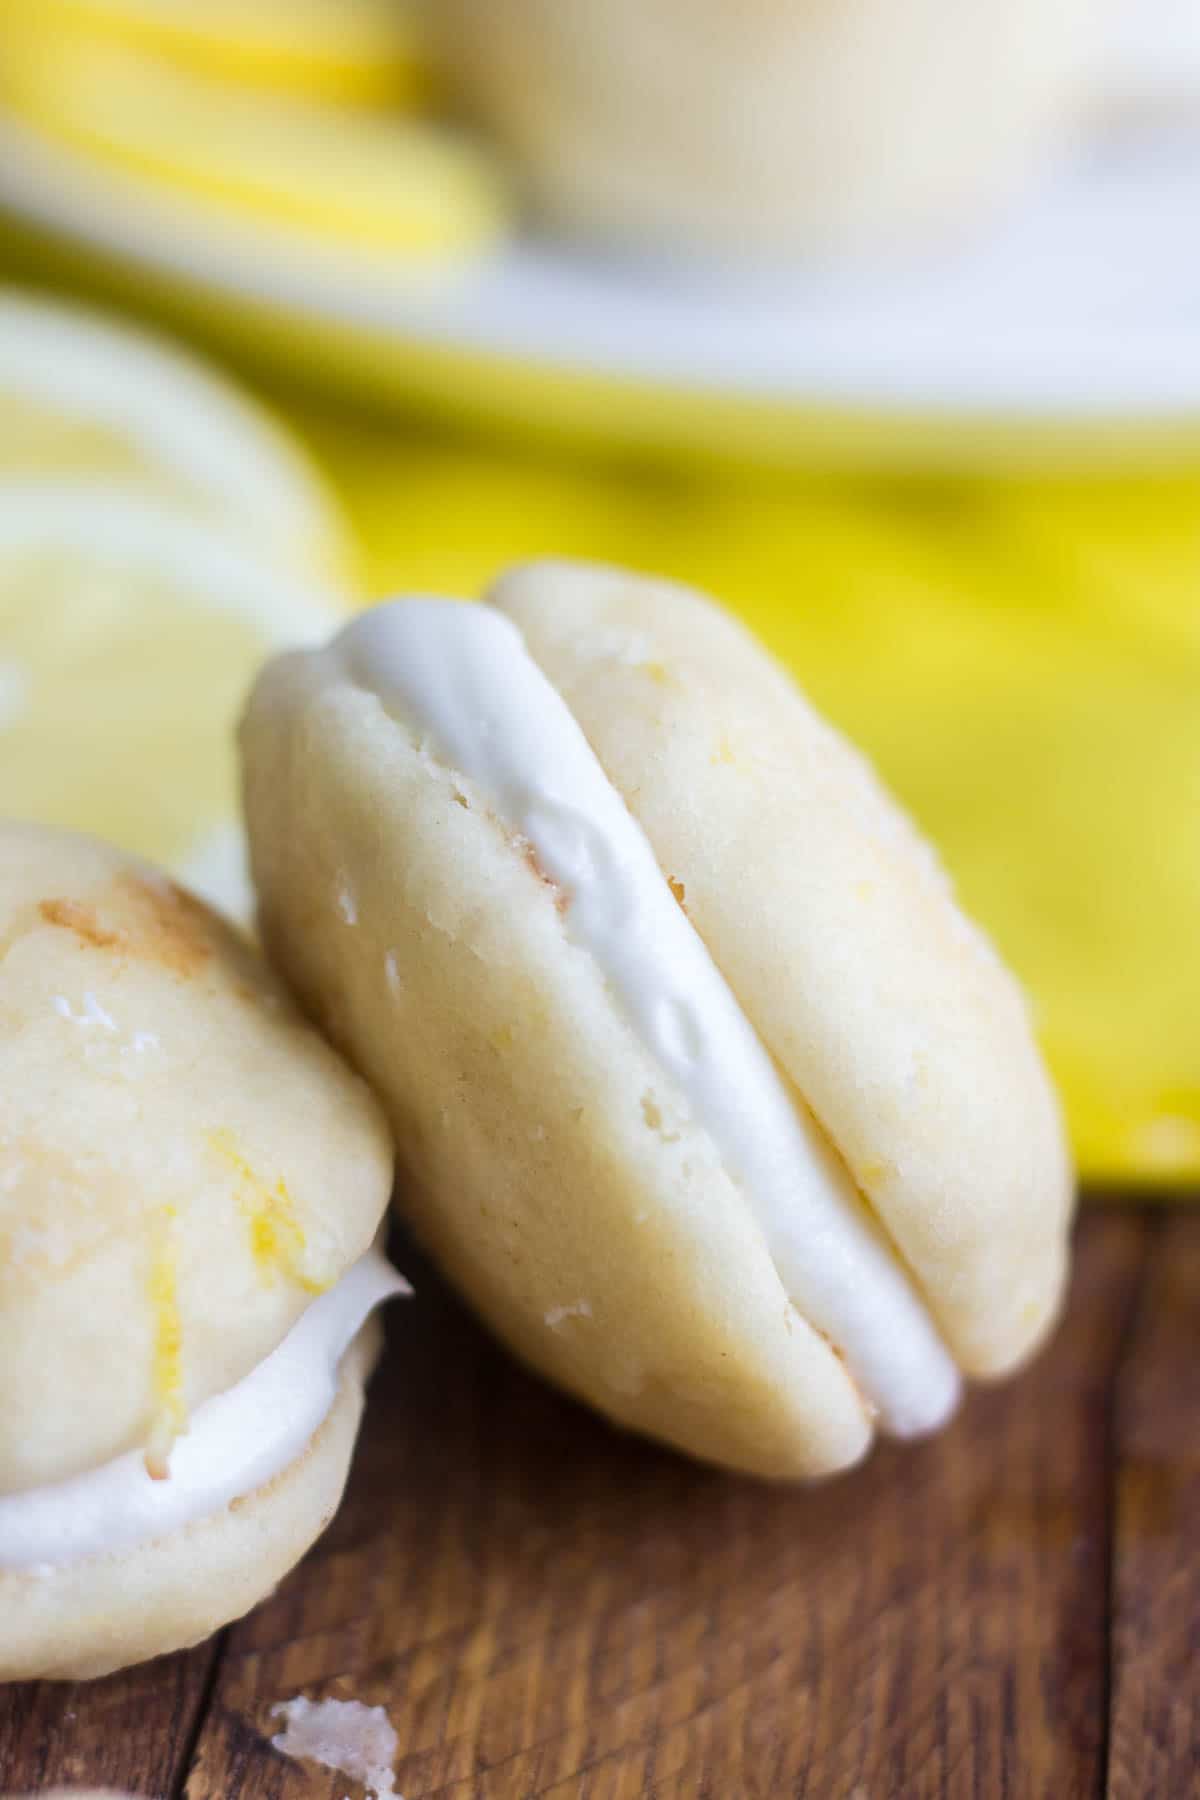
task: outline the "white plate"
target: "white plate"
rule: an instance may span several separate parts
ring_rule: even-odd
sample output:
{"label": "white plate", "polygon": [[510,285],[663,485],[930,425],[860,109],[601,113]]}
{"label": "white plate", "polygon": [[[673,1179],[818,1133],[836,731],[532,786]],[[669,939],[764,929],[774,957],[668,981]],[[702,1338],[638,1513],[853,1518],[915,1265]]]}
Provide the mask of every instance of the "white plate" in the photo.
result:
{"label": "white plate", "polygon": [[177,204],[55,148],[0,115],[0,202],[13,216],[102,256],[258,316],[298,328],[306,350],[387,400],[417,395],[453,410],[524,415],[526,422],[679,448],[680,435],[790,459],[835,455],[887,460],[989,454],[989,445],[1036,457],[1040,431],[1073,458],[1143,455],[1155,444],[1200,451],[1200,130],[1194,120],[1127,125],[1096,144],[1079,163],[983,237],[937,260],[884,272],[706,279],[674,270],[594,260],[530,239],[478,266],[433,274],[350,256]]}

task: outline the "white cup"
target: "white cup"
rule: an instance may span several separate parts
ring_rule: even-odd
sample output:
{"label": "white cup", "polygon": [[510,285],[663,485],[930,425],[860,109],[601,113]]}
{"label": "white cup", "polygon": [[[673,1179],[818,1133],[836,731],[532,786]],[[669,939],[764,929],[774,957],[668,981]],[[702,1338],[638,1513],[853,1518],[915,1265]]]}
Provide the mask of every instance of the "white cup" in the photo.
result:
{"label": "white cup", "polygon": [[505,148],[523,177],[534,213],[557,233],[661,252],[771,261],[901,251],[969,223],[1016,192],[1081,118],[1110,0],[429,0],[430,31],[463,103]]}

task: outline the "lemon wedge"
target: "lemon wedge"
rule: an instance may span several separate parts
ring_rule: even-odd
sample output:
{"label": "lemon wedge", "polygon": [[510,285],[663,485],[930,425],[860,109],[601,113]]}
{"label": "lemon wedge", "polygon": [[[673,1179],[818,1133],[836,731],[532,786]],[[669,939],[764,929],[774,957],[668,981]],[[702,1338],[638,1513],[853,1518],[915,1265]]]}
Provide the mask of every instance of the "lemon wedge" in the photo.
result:
{"label": "lemon wedge", "polygon": [[315,468],[269,416],[198,361],[153,338],[112,324],[97,316],[0,287],[0,477],[50,474],[121,480],[160,495],[244,535],[267,559],[330,582],[340,580],[349,556],[337,510]]}
{"label": "lemon wedge", "polygon": [[153,499],[91,482],[15,480],[0,484],[0,814],[90,831],[170,867],[228,911],[246,918],[249,904],[237,817],[234,725],[262,658],[281,645],[326,636],[340,609],[328,594],[301,587],[239,543]]}
{"label": "lemon wedge", "polygon": [[25,0],[0,0],[0,21],[10,35],[45,30],[76,37],[87,33],[158,53],[226,80],[345,100],[394,102],[414,97],[425,89],[426,73],[413,7],[402,0],[205,0],[202,6],[174,0],[41,0],[34,12]]}
{"label": "lemon wedge", "polygon": [[347,249],[422,261],[455,258],[487,248],[503,233],[510,212],[499,166],[465,140],[433,123],[371,111],[354,111],[235,89],[152,57],[86,38],[41,39],[32,32],[24,44],[9,46],[0,92],[11,107],[42,135],[127,178],[131,176],[210,216],[240,215],[278,237],[307,239],[332,252]]}

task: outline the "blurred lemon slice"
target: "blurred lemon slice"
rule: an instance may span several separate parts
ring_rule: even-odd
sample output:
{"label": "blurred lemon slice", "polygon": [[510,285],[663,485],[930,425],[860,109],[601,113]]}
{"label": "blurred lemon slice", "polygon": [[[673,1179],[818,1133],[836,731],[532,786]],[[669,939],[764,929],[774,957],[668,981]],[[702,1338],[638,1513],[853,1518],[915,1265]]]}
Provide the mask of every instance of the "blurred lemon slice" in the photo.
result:
{"label": "blurred lemon slice", "polygon": [[269,559],[331,581],[341,577],[349,555],[338,513],[322,481],[289,437],[263,412],[199,362],[144,335],[115,326],[93,315],[0,288],[0,476],[56,473],[130,480],[243,533]]}
{"label": "blurred lemon slice", "polygon": [[432,124],[370,112],[357,113],[233,89],[149,57],[86,39],[41,40],[33,33],[24,46],[11,46],[3,76],[4,98],[39,130],[140,178],[194,197],[210,210],[247,215],[279,232],[306,235],[333,249],[350,247],[418,259],[451,257],[490,246],[507,223],[508,208],[498,164],[463,140]]}
{"label": "blurred lemon slice", "polygon": [[149,498],[82,482],[32,481],[0,483],[0,814],[88,830],[164,863],[235,914],[248,915],[248,896],[238,830],[233,730],[251,680],[264,657],[279,645],[325,636],[339,611],[330,596],[295,584],[240,544]]}
{"label": "blurred lemon slice", "polygon": [[412,7],[403,0],[205,0],[203,5],[184,0],[41,0],[34,11],[25,0],[0,0],[0,19],[11,35],[45,29],[76,36],[88,32],[164,55],[227,80],[259,84],[329,98],[391,102],[415,96],[425,89],[425,67]]}

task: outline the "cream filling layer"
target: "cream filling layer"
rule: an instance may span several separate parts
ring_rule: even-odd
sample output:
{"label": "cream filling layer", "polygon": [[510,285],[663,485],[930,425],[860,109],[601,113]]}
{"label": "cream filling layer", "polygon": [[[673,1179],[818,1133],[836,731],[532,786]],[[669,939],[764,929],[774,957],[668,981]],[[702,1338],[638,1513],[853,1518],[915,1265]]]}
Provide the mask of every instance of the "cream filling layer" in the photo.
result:
{"label": "cream filling layer", "polygon": [[372,1310],[388,1298],[411,1290],[378,1249],[371,1249],[326,1293],[313,1300],[277,1347],[239,1383],[199,1405],[171,1451],[167,1479],[150,1479],[141,1450],[128,1452],[99,1467],[54,1484],[0,1497],[0,1567],[43,1571],[93,1555],[119,1551],[167,1535],[244,1497],[275,1477],[300,1455],[331,1409],[337,1393],[339,1364]]}
{"label": "cream filling layer", "polygon": [[480,604],[413,598],[379,606],[351,621],[325,653],[345,675],[426,740],[430,754],[473,784],[493,815],[532,846],[539,864],[565,896],[565,926],[572,942],[592,955],[647,1050],[685,1095],[695,1122],[710,1134],[758,1222],[783,1286],[798,1312],[833,1344],[886,1431],[915,1435],[938,1426],[955,1406],[960,1378],[927,1310],[814,1120],[797,1104],[693,926],[677,903],[643,831],[606,775],[568,706],[529,654],[519,631],[505,615]]}

